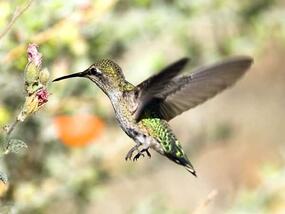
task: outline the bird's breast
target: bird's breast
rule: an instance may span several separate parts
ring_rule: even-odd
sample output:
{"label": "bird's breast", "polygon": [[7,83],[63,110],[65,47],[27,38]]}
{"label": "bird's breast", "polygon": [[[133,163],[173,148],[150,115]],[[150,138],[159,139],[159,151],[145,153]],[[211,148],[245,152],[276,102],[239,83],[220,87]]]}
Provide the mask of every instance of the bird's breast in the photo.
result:
{"label": "bird's breast", "polygon": [[122,97],[120,98],[114,99],[112,100],[112,104],[114,109],[116,118],[120,125],[123,130],[130,136],[129,130],[132,129],[138,131],[141,129],[143,129],[143,127],[141,126],[135,121],[134,116],[132,110],[133,109],[135,104],[128,99]]}
{"label": "bird's breast", "polygon": [[133,109],[136,107],[136,103],[132,101],[134,100],[128,98],[128,99],[122,97],[119,99],[113,100],[113,102],[112,102],[116,117],[120,125],[120,126],[127,135],[132,138],[135,142],[140,143],[147,145],[162,154],[163,152],[161,146],[155,138],[150,134],[149,129],[149,128],[153,128],[147,126],[148,124],[141,122],[143,121],[137,122],[136,121],[133,113]]}

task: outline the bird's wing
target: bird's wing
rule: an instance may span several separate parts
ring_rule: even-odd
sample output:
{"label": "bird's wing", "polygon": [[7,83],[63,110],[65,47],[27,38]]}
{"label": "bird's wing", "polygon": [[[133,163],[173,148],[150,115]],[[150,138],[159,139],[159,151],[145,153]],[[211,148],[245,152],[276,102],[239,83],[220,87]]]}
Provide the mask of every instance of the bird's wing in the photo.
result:
{"label": "bird's wing", "polygon": [[[157,90],[153,95],[152,99],[149,100],[147,104],[151,107],[150,105],[155,105],[154,109],[159,116],[167,121],[187,110],[196,106],[202,103],[233,84],[241,77],[252,64],[252,58],[243,56],[244,57],[236,57],[228,59],[216,64],[199,68],[195,70],[191,75],[178,77],[171,80],[158,94]],[[139,106],[140,114],[144,111]],[[140,118],[139,114],[136,118]]]}
{"label": "bird's wing", "polygon": [[157,74],[152,76],[144,81],[138,85],[136,87],[134,91],[135,97],[138,102],[138,107],[135,112],[135,118],[137,119],[140,117],[143,110],[148,104],[156,98],[156,95],[160,94],[161,90],[162,92],[166,86],[179,74],[189,61],[189,58],[183,58],[173,63],[162,70]]}

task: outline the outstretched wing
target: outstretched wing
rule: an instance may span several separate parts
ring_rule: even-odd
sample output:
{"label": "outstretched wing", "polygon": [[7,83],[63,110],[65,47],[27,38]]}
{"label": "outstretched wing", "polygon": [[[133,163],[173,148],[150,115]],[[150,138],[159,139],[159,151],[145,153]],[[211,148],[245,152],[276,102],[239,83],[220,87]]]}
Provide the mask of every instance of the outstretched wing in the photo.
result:
{"label": "outstretched wing", "polygon": [[141,83],[137,86],[136,87],[134,92],[136,98],[138,102],[138,107],[135,113],[135,117],[137,120],[140,116],[144,108],[154,99],[156,95],[160,94],[161,90],[162,92],[166,86],[179,74],[189,61],[191,59],[187,58],[183,58],[179,60],[168,66],[162,70],[157,74],[147,79]]}
{"label": "outstretched wing", "polygon": [[195,70],[191,75],[178,77],[172,79],[164,85],[164,88],[149,95],[147,105],[139,106],[140,112],[135,117],[139,119],[141,115],[146,107],[151,107],[151,105],[155,105],[154,109],[159,116],[167,121],[187,110],[196,106],[202,103],[233,84],[241,77],[252,64],[252,58],[243,56],[245,57],[236,57],[228,59],[216,64],[199,68]]}

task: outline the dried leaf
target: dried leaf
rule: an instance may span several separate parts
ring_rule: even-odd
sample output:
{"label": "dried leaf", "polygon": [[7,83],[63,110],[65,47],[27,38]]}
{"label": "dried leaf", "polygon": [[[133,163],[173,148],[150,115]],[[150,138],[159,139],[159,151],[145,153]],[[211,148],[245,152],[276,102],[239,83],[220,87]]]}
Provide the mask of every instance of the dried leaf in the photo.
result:
{"label": "dried leaf", "polygon": [[38,110],[39,102],[37,97],[36,94],[32,94],[31,96],[26,97],[26,99],[22,110],[18,116],[17,118],[19,121],[23,121],[27,118],[26,117],[35,112]]}

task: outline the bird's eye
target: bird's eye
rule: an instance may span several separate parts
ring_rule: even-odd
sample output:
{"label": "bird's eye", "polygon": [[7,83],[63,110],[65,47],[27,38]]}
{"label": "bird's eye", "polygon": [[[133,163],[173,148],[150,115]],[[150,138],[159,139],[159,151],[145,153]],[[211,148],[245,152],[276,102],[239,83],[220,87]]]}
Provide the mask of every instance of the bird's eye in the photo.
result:
{"label": "bird's eye", "polygon": [[93,76],[94,75],[98,76],[102,74],[102,72],[97,68],[93,66],[90,68],[90,72]]}
{"label": "bird's eye", "polygon": [[90,69],[90,73],[94,75],[96,72],[97,74],[97,69],[96,68],[92,66]]}

